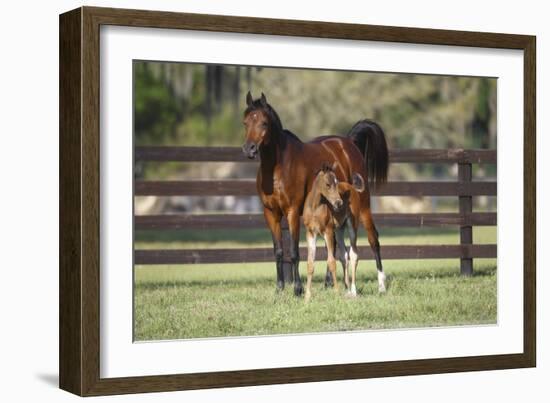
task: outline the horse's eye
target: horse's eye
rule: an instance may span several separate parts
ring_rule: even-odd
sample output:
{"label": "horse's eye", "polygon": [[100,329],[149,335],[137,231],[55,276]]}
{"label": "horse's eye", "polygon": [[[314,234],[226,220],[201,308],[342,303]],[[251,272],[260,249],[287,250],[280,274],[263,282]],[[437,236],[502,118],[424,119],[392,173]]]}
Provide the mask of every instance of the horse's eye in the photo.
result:
{"label": "horse's eye", "polygon": [[261,125],[261,127],[265,129],[266,128],[268,127],[268,124],[265,122],[264,121]]}

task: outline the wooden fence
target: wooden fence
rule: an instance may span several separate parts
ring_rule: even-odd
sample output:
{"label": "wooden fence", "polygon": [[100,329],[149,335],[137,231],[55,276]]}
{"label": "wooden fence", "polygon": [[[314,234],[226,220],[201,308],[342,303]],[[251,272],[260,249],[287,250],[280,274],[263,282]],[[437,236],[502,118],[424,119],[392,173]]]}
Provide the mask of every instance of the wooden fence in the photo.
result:
{"label": "wooden fence", "polygon": [[[497,183],[488,181],[472,181],[472,164],[496,164],[496,150],[390,150],[390,163],[458,163],[458,181],[390,182],[371,194],[376,197],[383,196],[456,196],[459,200],[459,211],[454,213],[390,214],[373,214],[377,227],[450,227],[457,227],[460,232],[460,245],[381,245],[382,259],[405,259],[460,258],[462,274],[469,275],[473,274],[473,258],[496,258],[497,250],[496,244],[473,244],[472,226],[494,226],[497,222],[496,213],[472,213],[472,196],[497,196]],[[262,214],[183,214],[171,215],[138,215],[134,217],[134,229],[139,230],[188,229],[196,230],[252,228],[266,228]],[[181,250],[134,250],[134,262],[141,265],[164,264],[253,262],[274,261],[273,248]],[[245,196],[256,195],[255,179],[237,180],[135,181],[134,196],[154,195],[159,196]],[[244,158],[240,149],[236,147],[135,147],[135,161],[225,162],[258,163]],[[365,245],[358,247],[361,259],[372,258],[370,247]],[[285,260],[288,261],[288,234],[284,237]],[[318,253],[318,259],[326,258],[326,251],[322,247]],[[300,248],[301,259],[305,259],[307,254],[306,248]],[[288,280],[290,275],[285,269],[285,276]]]}

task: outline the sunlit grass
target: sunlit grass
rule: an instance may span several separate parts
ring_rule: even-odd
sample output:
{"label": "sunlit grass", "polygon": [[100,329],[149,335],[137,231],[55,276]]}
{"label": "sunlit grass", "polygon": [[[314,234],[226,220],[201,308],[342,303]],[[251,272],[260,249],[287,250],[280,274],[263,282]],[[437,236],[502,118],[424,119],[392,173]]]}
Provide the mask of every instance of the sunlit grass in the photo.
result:
{"label": "sunlit grass", "polygon": [[[384,264],[388,279],[388,292],[384,295],[378,295],[375,267],[373,261],[360,261],[358,272],[358,298],[346,298],[341,279],[341,268],[338,268],[341,289],[339,293],[324,289],[323,280],[326,263],[319,261],[316,266],[312,301],[306,304],[302,298],[294,297],[290,286],[281,293],[275,293],[275,274],[274,263],[261,263],[141,266],[135,267],[135,340],[145,340],[321,332],[368,329],[486,324],[496,323],[497,307],[496,259],[474,259],[475,276],[467,278],[459,275],[459,259],[442,260],[385,260]],[[458,231],[432,230],[426,232],[411,230],[381,233],[381,244],[437,244],[458,243]],[[242,238],[232,243],[217,243],[179,240],[178,247],[220,247],[225,244],[244,247],[248,244]],[[496,243],[496,232],[494,228],[475,228],[473,240],[477,243]],[[162,242],[140,240],[139,247],[173,247],[166,237]],[[249,243],[255,247],[271,245],[261,240]],[[304,277],[306,267],[302,261],[300,271]]]}

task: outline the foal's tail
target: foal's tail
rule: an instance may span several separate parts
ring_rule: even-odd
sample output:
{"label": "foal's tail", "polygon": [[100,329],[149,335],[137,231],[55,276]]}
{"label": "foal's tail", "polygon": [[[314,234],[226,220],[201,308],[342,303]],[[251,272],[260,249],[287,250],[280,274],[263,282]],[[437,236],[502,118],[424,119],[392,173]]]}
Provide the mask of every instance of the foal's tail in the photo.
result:
{"label": "foal's tail", "polygon": [[353,173],[352,178],[352,185],[355,190],[360,193],[364,191],[365,189],[365,183],[362,176],[361,175],[357,173]]}
{"label": "foal's tail", "polygon": [[375,187],[386,182],[389,165],[389,157],[386,139],[383,130],[376,122],[366,119],[357,122],[348,133],[347,137],[351,138],[364,156],[367,168],[369,182],[373,183]]}

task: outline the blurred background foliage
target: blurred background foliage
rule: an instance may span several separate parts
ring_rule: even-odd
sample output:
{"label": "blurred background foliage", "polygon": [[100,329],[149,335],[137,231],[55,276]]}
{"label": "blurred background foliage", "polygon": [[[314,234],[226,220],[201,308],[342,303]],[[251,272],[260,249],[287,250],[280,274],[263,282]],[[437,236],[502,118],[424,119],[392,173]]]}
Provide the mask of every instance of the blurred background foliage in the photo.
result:
{"label": "blurred background foliage", "polygon": [[[256,98],[264,91],[269,102],[279,114],[284,126],[305,141],[323,134],[345,134],[357,120],[368,118],[376,120],[385,131],[390,148],[496,148],[497,80],[493,78],[434,75],[314,70],[136,61],[134,65],[134,125],[136,145],[217,146],[225,145],[240,146],[244,138],[242,122],[246,93],[249,89]],[[227,164],[220,170],[218,164],[205,164],[199,169],[194,164],[172,163],[137,163],[135,173],[137,179],[176,179],[209,177],[254,177],[255,168],[249,172],[241,166],[250,164]],[[453,165],[421,164],[393,164],[390,168],[390,180],[417,180],[456,177],[456,170]],[[475,173],[484,177],[495,175],[496,166],[476,167]]]}
{"label": "blurred background foliage", "polygon": [[324,134],[345,134],[357,120],[367,117],[378,121],[386,132],[391,148],[494,148],[496,144],[496,79],[472,77],[312,70],[150,62],[135,62],[135,132],[137,145],[239,145],[243,140],[242,113],[245,107],[245,94],[250,89],[256,98],[263,91],[280,116],[285,126],[305,140]]}

